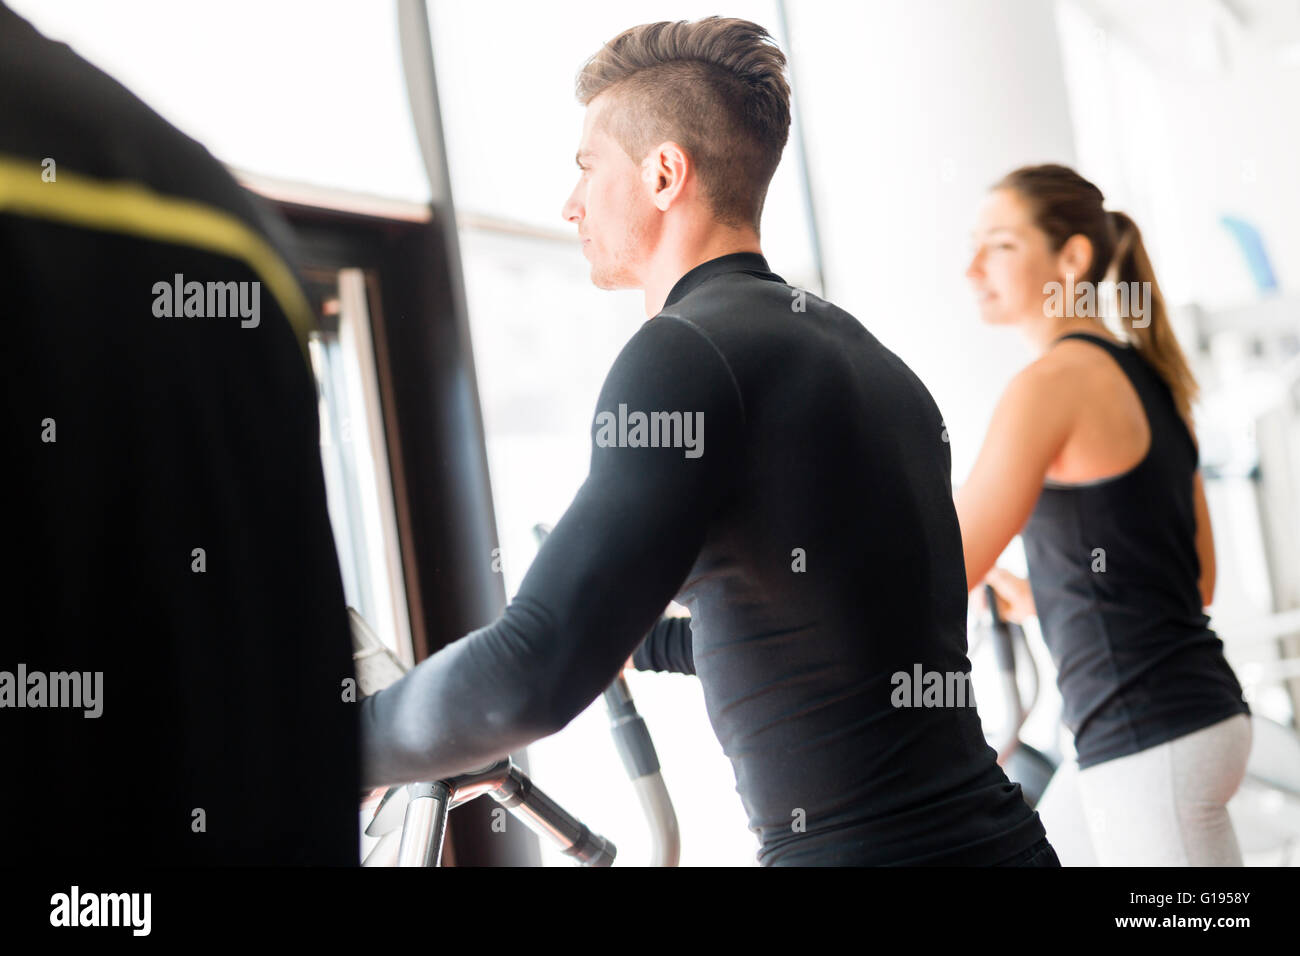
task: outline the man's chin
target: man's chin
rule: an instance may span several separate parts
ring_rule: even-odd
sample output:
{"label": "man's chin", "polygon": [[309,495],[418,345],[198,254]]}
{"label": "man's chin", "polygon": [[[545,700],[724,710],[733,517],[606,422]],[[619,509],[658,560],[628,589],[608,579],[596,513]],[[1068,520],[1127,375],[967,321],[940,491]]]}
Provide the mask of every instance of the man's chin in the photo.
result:
{"label": "man's chin", "polygon": [[593,266],[590,276],[592,284],[597,288],[606,291],[614,291],[638,287],[622,275],[603,270],[598,267]]}

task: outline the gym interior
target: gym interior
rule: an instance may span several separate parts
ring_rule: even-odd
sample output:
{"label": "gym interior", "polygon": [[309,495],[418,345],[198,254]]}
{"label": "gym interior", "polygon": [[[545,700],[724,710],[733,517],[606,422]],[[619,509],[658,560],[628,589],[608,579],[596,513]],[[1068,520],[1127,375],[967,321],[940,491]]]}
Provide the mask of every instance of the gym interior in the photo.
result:
{"label": "gym interior", "polygon": [[[311,317],[303,353],[316,389],[321,477],[334,545],[361,697],[500,618],[594,466],[592,408],[621,352],[649,319],[640,287],[597,288],[572,207],[585,106],[574,97],[575,74],[601,46],[633,25],[722,15],[762,25],[786,57],[790,133],[761,207],[762,256],[784,283],[848,312],[922,381],[940,412],[954,495],[975,471],[1006,388],[1039,355],[1022,335],[981,320],[979,228],[991,188],[1012,170],[1038,163],[1074,169],[1135,223],[1159,281],[1163,317],[1200,389],[1192,407],[1217,580],[1205,611],[1249,711],[1252,739],[1226,808],[1243,867],[1300,866],[1300,214],[1300,5],[1286,0],[876,0],[871,3],[738,0],[721,9],[691,0],[565,0],[561,3],[334,0],[321,1],[5,0],[44,36],[73,50],[210,153],[278,226]],[[565,724],[453,779],[377,784],[355,795],[356,863],[368,866],[614,866],[757,867],[763,864],[733,761],[711,728],[706,658],[696,643],[701,678],[650,666],[610,670],[611,684]],[[965,650],[985,741],[1066,866],[1108,866],[1091,842],[1087,803],[1056,775],[1079,762],[1048,631],[1037,616],[1003,613],[999,592],[971,584]],[[1027,541],[1017,532],[994,562],[1044,600]],[[911,552],[897,540],[862,540],[882,562]],[[1042,802],[1055,777],[1058,800],[1049,813]],[[58,176],[78,183],[75,164],[59,164]]]}

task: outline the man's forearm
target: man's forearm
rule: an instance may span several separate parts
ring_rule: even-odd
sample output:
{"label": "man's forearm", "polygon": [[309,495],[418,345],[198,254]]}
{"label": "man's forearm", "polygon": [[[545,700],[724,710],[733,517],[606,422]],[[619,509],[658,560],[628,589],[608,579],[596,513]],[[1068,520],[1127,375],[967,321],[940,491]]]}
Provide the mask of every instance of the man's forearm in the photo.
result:
{"label": "man's forearm", "polygon": [[695,675],[690,617],[664,617],[659,620],[633,655],[633,665],[639,670],[679,673]]}
{"label": "man's forearm", "polygon": [[362,702],[363,784],[368,787],[444,779],[488,764],[558,730],[544,698],[535,693],[537,674],[529,665],[544,644],[548,624],[544,613],[524,605],[512,607],[496,622],[449,645],[416,666],[398,682]]}

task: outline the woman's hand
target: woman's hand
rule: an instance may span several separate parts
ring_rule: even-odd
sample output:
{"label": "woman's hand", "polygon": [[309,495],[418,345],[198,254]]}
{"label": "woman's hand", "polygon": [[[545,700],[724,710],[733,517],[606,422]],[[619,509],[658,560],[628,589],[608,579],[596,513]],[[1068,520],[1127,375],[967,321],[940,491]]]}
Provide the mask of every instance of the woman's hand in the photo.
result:
{"label": "woman's hand", "polygon": [[1036,610],[1028,581],[1015,575],[1003,568],[995,567],[986,576],[984,581],[993,587],[997,598],[998,610],[1003,619],[1012,623],[1021,624],[1026,620],[1036,616]]}

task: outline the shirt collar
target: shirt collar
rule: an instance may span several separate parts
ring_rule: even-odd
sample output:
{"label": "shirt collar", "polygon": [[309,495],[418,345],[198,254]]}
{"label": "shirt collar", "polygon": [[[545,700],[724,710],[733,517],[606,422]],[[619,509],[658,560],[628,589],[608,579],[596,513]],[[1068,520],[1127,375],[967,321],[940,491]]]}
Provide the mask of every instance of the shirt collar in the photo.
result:
{"label": "shirt collar", "polygon": [[764,256],[760,253],[748,252],[740,252],[726,255],[712,259],[694,267],[679,279],[669,292],[664,304],[665,309],[675,304],[704,282],[715,276],[732,272],[744,272],[761,278],[781,282],[785,282],[780,276],[771,272]]}

